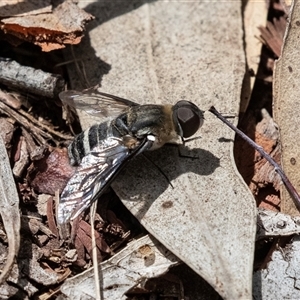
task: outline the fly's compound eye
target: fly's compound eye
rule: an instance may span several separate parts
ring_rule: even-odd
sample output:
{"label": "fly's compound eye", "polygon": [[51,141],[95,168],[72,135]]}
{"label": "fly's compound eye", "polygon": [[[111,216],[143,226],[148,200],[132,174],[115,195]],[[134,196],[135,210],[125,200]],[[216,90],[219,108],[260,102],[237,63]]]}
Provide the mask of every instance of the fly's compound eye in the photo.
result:
{"label": "fly's compound eye", "polygon": [[203,113],[196,105],[188,101],[182,100],[181,99],[173,108],[173,122],[179,126],[179,133],[181,137],[187,138],[191,136],[196,133],[199,128],[203,125],[204,118]]}

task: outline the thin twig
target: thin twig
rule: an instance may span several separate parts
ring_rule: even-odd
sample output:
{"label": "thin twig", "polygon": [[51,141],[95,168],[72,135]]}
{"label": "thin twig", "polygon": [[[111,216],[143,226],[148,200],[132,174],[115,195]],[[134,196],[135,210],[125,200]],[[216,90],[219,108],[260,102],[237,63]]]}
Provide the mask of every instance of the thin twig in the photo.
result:
{"label": "thin twig", "polygon": [[297,208],[300,210],[300,197],[297,191],[294,187],[281,168],[271,156],[265,152],[263,148],[257,144],[250,138],[240,130],[237,128],[232,124],[224,117],[212,106],[209,110],[212,113],[225,123],[228,126],[233,130],[243,139],[248,143],[262,155],[270,164],[274,166],[275,170],[280,176],[288,191],[291,195]]}
{"label": "thin twig", "polygon": [[39,128],[35,126],[32,125],[27,119],[5,104],[1,102],[0,103],[0,111],[5,114],[17,121],[19,123],[27,129],[32,135],[36,142],[40,145],[46,144],[46,140],[48,140],[52,139],[52,136],[48,134]]}
{"label": "thin twig", "polygon": [[92,205],[90,210],[91,226],[92,249],[93,266],[94,270],[95,288],[95,294],[96,300],[101,300],[100,286],[99,271],[99,267],[97,257],[97,247],[95,239],[95,231],[94,227],[95,219],[95,215],[98,201],[95,201]]}
{"label": "thin twig", "polygon": [[[71,52],[72,56],[74,59],[75,67],[77,71],[77,73],[82,82],[87,87],[91,86],[88,83],[88,79],[87,79],[85,70],[84,63],[80,60],[77,59],[74,51],[74,47],[71,47]],[[83,64],[82,65],[82,69],[80,68],[79,63]]]}
{"label": "thin twig", "polygon": [[71,140],[75,137],[73,137],[69,135],[63,134],[57,131],[52,129],[52,128],[41,122],[40,122],[31,115],[23,110],[21,109],[17,111],[23,116],[30,120],[33,124],[40,127],[48,132],[53,136],[55,136],[61,139],[67,140]]}
{"label": "thin twig", "polygon": [[26,112],[21,109],[16,111],[7,105],[0,101],[0,111],[9,116],[15,120],[23,126],[31,133],[35,140],[39,145],[45,145],[47,140],[53,140],[58,144],[54,137],[66,140],[70,140],[73,138],[69,135],[65,135],[52,129],[48,126],[42,123],[37,120],[32,116]]}

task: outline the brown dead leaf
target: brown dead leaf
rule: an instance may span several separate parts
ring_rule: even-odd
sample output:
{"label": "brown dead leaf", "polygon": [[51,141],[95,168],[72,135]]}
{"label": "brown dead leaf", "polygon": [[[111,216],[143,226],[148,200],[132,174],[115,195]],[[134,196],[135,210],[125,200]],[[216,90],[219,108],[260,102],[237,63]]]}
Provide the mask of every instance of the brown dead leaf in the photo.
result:
{"label": "brown dead leaf", "polygon": [[[105,253],[110,253],[110,249],[108,245],[106,243],[102,236],[96,231],[95,232],[96,244],[98,249]],[[90,238],[91,241],[91,228],[90,224],[86,223],[85,221],[81,220],[79,224],[79,228],[83,230],[82,231]]]}
{"label": "brown dead leaf", "polygon": [[281,49],[283,41],[283,37],[285,32],[287,22],[285,17],[281,17],[278,19],[273,18],[273,23],[268,21],[266,27],[262,26],[258,26],[261,33],[261,37],[265,43],[274,53],[277,57],[279,57],[281,53]]}
{"label": "brown dead leaf", "polygon": [[[90,237],[86,234],[82,228],[79,228],[77,234],[78,237],[81,242],[88,253],[91,258],[92,256],[92,242]],[[97,251],[97,257],[98,261],[102,262],[102,258],[101,255],[99,251]]]}
{"label": "brown dead leaf", "polygon": [[86,264],[85,257],[85,253],[84,246],[79,236],[76,236],[75,239],[75,247],[77,251],[78,256],[77,257],[76,265],[78,265],[80,267],[84,267]]}
{"label": "brown dead leaf", "polygon": [[70,165],[68,156],[67,149],[61,149],[57,148],[52,151],[48,157],[45,157],[38,161],[34,161],[31,167],[31,171],[29,176],[32,180],[31,185],[36,191],[40,193],[44,193],[54,195],[57,190],[62,191],[70,177],[73,175],[75,168]]}
{"label": "brown dead leaf", "polygon": [[52,13],[30,14],[30,15],[7,18],[1,20],[1,29],[5,35],[15,37],[23,41],[27,41],[35,44],[41,47],[42,51],[46,51],[46,52],[58,49],[65,48],[65,44],[78,44],[81,40],[83,36],[84,24],[93,19],[93,16],[78,8],[78,6],[72,1],[66,1],[53,9]]}

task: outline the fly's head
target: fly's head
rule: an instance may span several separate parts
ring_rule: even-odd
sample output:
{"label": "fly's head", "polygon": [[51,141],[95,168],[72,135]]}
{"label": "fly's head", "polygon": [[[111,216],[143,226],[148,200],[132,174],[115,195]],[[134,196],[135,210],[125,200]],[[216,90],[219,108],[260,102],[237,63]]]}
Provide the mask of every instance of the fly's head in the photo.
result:
{"label": "fly's head", "polygon": [[182,138],[186,138],[190,137],[196,133],[199,128],[203,125],[204,120],[203,111],[202,111],[194,104],[190,102],[185,100],[182,100],[178,102],[173,106],[173,121],[176,126],[178,129],[178,133]]}

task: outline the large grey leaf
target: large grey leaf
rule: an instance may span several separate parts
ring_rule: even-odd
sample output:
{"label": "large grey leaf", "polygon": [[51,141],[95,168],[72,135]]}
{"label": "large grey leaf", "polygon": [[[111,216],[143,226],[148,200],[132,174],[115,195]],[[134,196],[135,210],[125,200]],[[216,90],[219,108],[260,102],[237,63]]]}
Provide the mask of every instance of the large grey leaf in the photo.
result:
{"label": "large grey leaf", "polygon": [[[149,279],[166,273],[169,268],[178,264],[179,260],[155,239],[148,235],[136,240],[132,241],[123,249],[110,259],[103,262],[99,265],[102,281],[100,285],[101,289],[102,299],[116,300],[127,299],[123,294],[140,283],[142,285]],[[69,279],[62,285],[61,290],[68,298],[73,300],[90,299],[94,299],[95,295],[94,272],[93,268]]]}
{"label": "large grey leaf", "polygon": [[[281,139],[282,163],[283,168],[286,174],[297,190],[300,191],[300,175],[298,165],[300,158],[300,145],[299,116],[298,109],[300,105],[299,95],[300,91],[299,85],[300,75],[299,44],[298,45],[299,35],[300,2],[296,0],[292,4],[289,17],[289,21],[284,38],[281,56],[275,66],[273,87],[274,85],[274,116],[279,128]],[[282,187],[281,211],[287,214],[299,216],[299,209],[295,206],[294,202],[286,188]]]}
{"label": "large grey leaf", "polygon": [[300,260],[300,237],[296,235],[289,245],[285,249],[279,248],[272,253],[271,260],[268,264],[266,269],[259,270],[254,273],[254,286],[253,293],[254,299],[272,300],[275,299],[300,299],[300,293],[299,286],[300,280],[300,270],[299,266]]}
{"label": "large grey leaf", "polygon": [[19,201],[19,197],[16,188],[9,160],[3,140],[0,135],[0,202],[0,212],[3,224],[6,232],[9,248],[9,249],[3,269],[1,270],[0,281],[2,285],[9,275],[12,269],[17,255],[19,250],[20,244],[20,222]]}
{"label": "large grey leaf", "polygon": [[[125,1],[114,3],[98,1],[87,5],[83,0],[81,6],[96,16],[97,21],[93,23],[87,39],[74,53],[84,66],[89,85],[100,83],[103,91],[141,103],[174,103],[181,99],[186,99],[194,102],[201,108],[206,110],[213,104],[220,111],[234,116],[238,116],[242,82],[245,70],[245,65],[242,36],[241,7],[240,1],[205,2]],[[224,299],[251,299],[252,269],[256,221],[256,210],[253,198],[236,169],[232,152],[234,134],[212,115],[206,112],[204,125],[199,133],[202,138],[189,143],[184,153],[197,158],[193,159],[179,157],[177,148],[165,147],[148,155],[160,167],[172,182],[174,190],[154,166],[142,157],[135,160],[113,183],[113,188],[130,211],[137,217],[147,230],[176,255],[211,284]],[[79,82],[75,67],[69,69],[74,88],[79,88],[84,79]],[[92,121],[81,118],[83,127],[88,126]]]}

